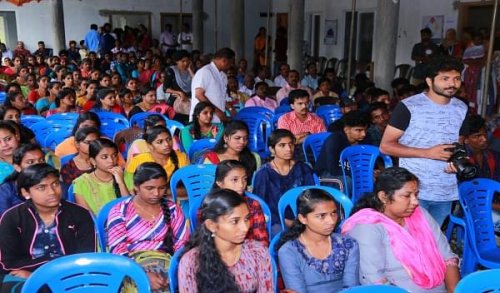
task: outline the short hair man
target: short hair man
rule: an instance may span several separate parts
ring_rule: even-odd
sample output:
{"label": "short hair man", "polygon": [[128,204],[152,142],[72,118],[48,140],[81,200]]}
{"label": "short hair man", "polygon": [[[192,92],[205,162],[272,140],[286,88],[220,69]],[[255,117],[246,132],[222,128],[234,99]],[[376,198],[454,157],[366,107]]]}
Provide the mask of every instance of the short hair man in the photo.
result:
{"label": "short hair man", "polygon": [[357,110],[346,113],[341,119],[342,128],[332,132],[329,138],[325,142],[321,150],[315,166],[315,172],[321,177],[340,178],[342,171],[340,163],[340,155],[343,150],[349,146],[359,144],[370,144],[370,140],[367,136],[367,130],[370,123],[370,119],[367,113]]}
{"label": "short hair man", "polygon": [[225,121],[228,119],[225,115],[227,81],[226,71],[234,64],[235,52],[229,48],[223,48],[217,51],[212,62],[204,66],[196,72],[193,78],[191,86],[192,92],[191,107],[189,115],[191,119],[195,106],[202,101],[209,102],[214,106],[215,114],[213,117],[213,122],[218,122]]}
{"label": "short hair man", "polygon": [[369,113],[371,117],[371,124],[367,131],[373,145],[379,146],[384,132],[388,123],[390,117],[389,113],[387,109],[387,105],[383,102],[375,102],[369,105]]}
{"label": "short hair man", "polygon": [[290,92],[294,90],[300,89],[304,90],[309,94],[309,98],[312,99],[312,94],[308,88],[300,84],[300,75],[298,71],[296,70],[290,70],[288,75],[287,82],[276,94],[276,98],[279,105],[280,104],[282,100],[289,96]]}
{"label": "short hair man", "polygon": [[467,112],[467,106],[462,102],[454,97],[461,85],[461,73],[463,66],[461,62],[450,57],[442,56],[429,63],[425,81],[429,88],[427,92],[421,93],[402,100],[393,111],[389,124],[386,128],[379,148],[383,153],[393,156],[399,157],[399,164],[413,173],[420,179],[420,191],[419,200],[422,207],[427,209],[440,226],[450,213],[452,202],[458,199],[458,186],[453,165],[447,162],[453,153],[449,150],[455,146],[449,143],[458,141],[460,128]]}

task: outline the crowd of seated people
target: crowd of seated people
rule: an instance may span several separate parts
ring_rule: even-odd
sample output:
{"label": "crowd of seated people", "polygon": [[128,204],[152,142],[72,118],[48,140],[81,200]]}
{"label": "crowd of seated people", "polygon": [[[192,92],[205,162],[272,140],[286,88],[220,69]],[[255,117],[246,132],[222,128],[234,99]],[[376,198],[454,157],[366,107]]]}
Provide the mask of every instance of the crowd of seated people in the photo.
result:
{"label": "crowd of seated people", "polygon": [[[248,69],[244,59],[224,73],[227,78],[224,101],[227,121],[213,119],[220,109],[208,101],[201,101],[191,108],[191,83],[198,69],[210,62],[209,55],[179,50],[167,57],[154,48],[126,51],[117,44],[116,50],[100,56],[94,52],[75,58],[76,42],[70,42],[71,48],[55,56],[30,54],[14,56],[14,64],[0,67],[1,77],[7,79],[4,104],[0,109],[0,270],[2,289],[27,279],[42,264],[60,256],[98,250],[94,219],[106,204],[116,199],[123,199],[110,210],[106,226],[107,246],[99,249],[129,257],[144,266],[152,289],[159,292],[168,288],[169,276],[165,273],[175,252],[181,253],[178,275],[180,292],[273,292],[277,285],[292,292],[336,292],[348,287],[370,284],[392,284],[414,292],[451,292],[459,280],[458,257],[451,249],[439,226],[425,209],[418,207],[419,179],[407,170],[396,167],[378,171],[373,193],[362,199],[340,228],[340,204],[321,189],[308,189],[298,197],[296,217],[288,208],[284,216],[286,231],[281,230],[278,202],[285,192],[295,187],[320,184],[316,178],[342,178],[342,166],[339,161],[340,154],[346,147],[362,144],[379,145],[395,104],[409,96],[426,91],[425,87],[412,87],[408,80],[398,79],[393,82],[393,95],[379,88],[363,74],[356,76],[353,88],[344,90],[332,67],[320,72],[314,63],[307,64],[307,74],[301,79],[299,69],[283,64],[276,78],[271,77],[267,68]],[[196,230],[190,231],[189,218],[179,203],[171,200],[170,180],[175,172],[192,163],[217,164],[212,188],[204,197],[198,210]],[[462,133],[473,161],[480,166],[484,176],[498,180],[499,161],[496,151],[486,152],[488,135],[498,130],[488,128],[477,118]],[[272,111],[283,105],[291,106],[268,131],[266,145],[271,157],[265,157],[250,146],[252,131],[246,123],[238,119],[238,110],[259,106]],[[69,135],[51,151],[22,120],[29,114],[45,118],[62,113],[77,113]],[[101,113],[113,113],[128,120],[147,113],[140,126],[132,125],[110,137],[103,135]],[[310,135],[330,132],[315,162],[307,162],[301,145]],[[274,284],[272,261],[268,249],[273,236],[280,233],[276,248],[282,285]],[[314,112],[324,104],[335,105],[342,117],[332,123]],[[215,147],[197,152],[191,163],[188,154],[191,147],[199,139],[215,139]],[[185,127],[174,132],[166,123],[170,120],[181,122]],[[52,157],[68,159],[60,164],[46,164]],[[156,267],[143,263],[144,258],[156,260]],[[405,251],[411,251],[423,257],[410,257]],[[262,201],[271,212],[266,214]],[[185,190],[181,183],[176,190]],[[258,196],[262,203],[251,197]]]}

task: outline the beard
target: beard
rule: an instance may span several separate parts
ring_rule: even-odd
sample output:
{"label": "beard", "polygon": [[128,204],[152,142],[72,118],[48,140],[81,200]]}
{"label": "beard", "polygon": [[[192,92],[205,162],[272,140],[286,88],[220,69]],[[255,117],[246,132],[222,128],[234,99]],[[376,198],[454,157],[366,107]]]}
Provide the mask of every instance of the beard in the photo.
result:
{"label": "beard", "polygon": [[454,87],[443,88],[437,87],[434,83],[432,86],[432,91],[436,93],[436,94],[447,98],[451,98],[455,95],[458,90],[458,88]]}

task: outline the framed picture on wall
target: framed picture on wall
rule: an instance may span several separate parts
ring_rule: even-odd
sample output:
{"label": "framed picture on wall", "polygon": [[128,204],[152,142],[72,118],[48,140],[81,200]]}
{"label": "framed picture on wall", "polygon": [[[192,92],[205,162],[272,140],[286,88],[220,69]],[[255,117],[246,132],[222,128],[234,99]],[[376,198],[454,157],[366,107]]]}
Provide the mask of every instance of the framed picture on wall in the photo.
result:
{"label": "framed picture on wall", "polygon": [[324,44],[327,45],[336,45],[337,43],[338,25],[338,21],[336,20],[325,20],[325,30]]}
{"label": "framed picture on wall", "polygon": [[432,35],[431,39],[436,43],[440,43],[443,38],[444,16],[445,15],[434,15],[432,16],[423,16],[423,23],[422,28],[428,28],[432,31]]}

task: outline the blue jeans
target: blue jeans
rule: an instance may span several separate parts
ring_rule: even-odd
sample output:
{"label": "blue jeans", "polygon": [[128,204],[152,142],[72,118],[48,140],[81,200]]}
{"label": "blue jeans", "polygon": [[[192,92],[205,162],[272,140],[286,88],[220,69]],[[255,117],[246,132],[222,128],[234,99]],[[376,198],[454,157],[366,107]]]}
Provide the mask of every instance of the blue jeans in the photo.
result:
{"label": "blue jeans", "polygon": [[453,201],[432,201],[419,199],[419,202],[421,207],[426,209],[439,225],[440,226],[442,225],[444,221],[450,214]]}

